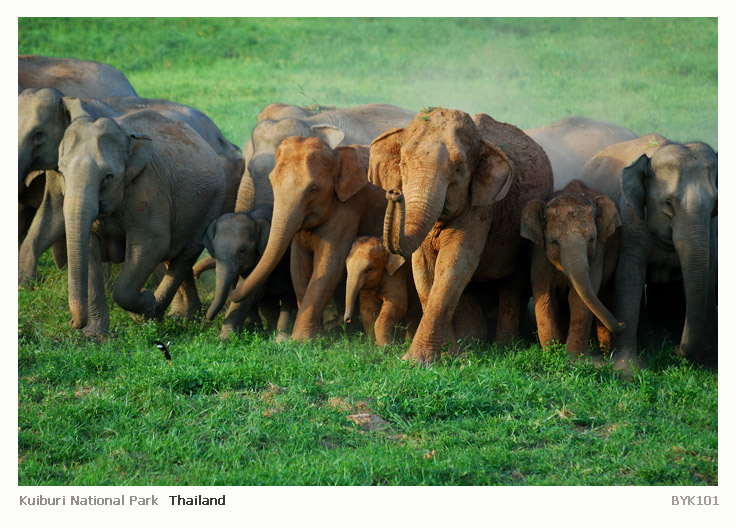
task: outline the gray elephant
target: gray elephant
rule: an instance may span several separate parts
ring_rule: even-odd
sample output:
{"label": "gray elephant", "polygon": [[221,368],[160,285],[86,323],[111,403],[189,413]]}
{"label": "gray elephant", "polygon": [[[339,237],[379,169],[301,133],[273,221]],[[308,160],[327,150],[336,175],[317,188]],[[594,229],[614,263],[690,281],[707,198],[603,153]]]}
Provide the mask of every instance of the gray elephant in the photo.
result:
{"label": "gray elephant", "polygon": [[[375,138],[384,132],[395,127],[405,126],[413,117],[415,113],[387,104],[369,104],[343,109],[329,110],[310,116],[308,110],[298,107],[276,103],[265,108],[260,115],[273,117],[288,116],[277,119],[260,119],[242,150],[245,163],[245,174],[256,180],[267,178],[274,167],[277,148],[283,139],[290,136],[311,137],[318,137],[332,148],[353,144],[368,145]],[[238,196],[236,210],[250,210],[253,204],[247,202],[246,198],[251,197],[247,192]]]}
{"label": "gray elephant", "polygon": [[232,211],[244,166],[240,150],[225,138],[214,123],[204,114],[195,109],[165,100],[125,97],[100,100],[65,97],[57,90],[45,88],[24,90],[18,97],[19,205],[19,283],[35,276],[38,257],[53,244],[54,258],[58,265],[66,261],[63,252],[64,228],[60,187],[56,174],[50,171],[57,168],[59,145],[65,130],[73,120],[81,116],[114,118],[128,112],[149,108],[168,118],[185,123],[194,129],[217,153],[226,175],[227,185],[223,209]]}
{"label": "gray elephant", "polygon": [[18,55],[18,93],[28,88],[38,88],[49,87],[54,88],[71,97],[101,98],[131,96],[137,96],[136,92],[124,74],[108,64],[70,58],[55,58],[36,55]]}
{"label": "gray elephant", "polygon": [[[123,263],[113,290],[113,298],[124,310],[150,318],[160,318],[184,279],[192,274],[192,267],[201,251],[204,231],[221,208],[226,186],[224,171],[216,153],[191,127],[145,109],[112,119],[81,117],[74,120],[67,128],[59,148],[59,167],[64,195],[63,206],[69,262],[68,271],[69,304],[72,315],[72,326],[92,335],[105,335],[109,324],[101,266],[102,260]],[[160,262],[166,262],[166,271],[155,293],[141,288]]]}
{"label": "gray elephant", "polygon": [[650,134],[637,139],[613,145],[603,150],[585,165],[579,178],[590,187],[611,197],[619,206],[622,223],[621,249],[614,280],[614,312],[627,327],[613,338],[615,368],[628,376],[638,366],[637,331],[645,283],[653,286],[667,284],[683,292],[686,314],[677,353],[696,359],[701,350],[715,347],[707,341],[715,336],[707,335],[708,314],[715,312],[713,264],[711,260],[713,232],[712,219],[717,215],[718,193],[717,187],[718,156],[708,145],[698,142],[683,144],[670,141],[660,135]]}
{"label": "gray elephant", "polygon": [[577,179],[583,166],[596,154],[605,147],[625,141],[635,139],[636,135],[626,128],[616,125],[579,116],[573,116],[564,118],[542,127],[534,129],[528,129],[524,132],[541,145],[548,157],[552,166],[554,178],[554,186],[553,190],[557,191],[562,189],[573,180]]}
{"label": "gray elephant", "polygon": [[[603,347],[610,343],[610,332],[620,332],[624,328],[598,297],[600,289],[610,281],[615,270],[620,242],[620,217],[616,204],[607,196],[591,190],[579,181],[574,180],[562,190],[552,194],[547,201],[531,200],[526,204],[522,213],[521,234],[532,242],[531,281],[539,340],[545,349],[553,341],[566,342],[567,353],[574,357],[589,356],[588,344],[593,313],[604,326],[606,332],[599,328],[599,341]],[[564,312],[566,304],[570,313]]]}

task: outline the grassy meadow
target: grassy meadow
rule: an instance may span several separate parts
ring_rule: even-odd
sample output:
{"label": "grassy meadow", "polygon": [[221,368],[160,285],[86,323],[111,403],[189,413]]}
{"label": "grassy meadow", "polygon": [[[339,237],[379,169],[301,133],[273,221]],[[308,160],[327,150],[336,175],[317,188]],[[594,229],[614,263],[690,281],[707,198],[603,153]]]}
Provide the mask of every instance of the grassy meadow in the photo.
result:
{"label": "grassy meadow", "polygon": [[[217,338],[221,321],[136,322],[111,302],[110,339],[94,343],[69,327],[65,270],[57,270],[48,254],[42,257],[38,282],[18,290],[18,485],[718,485],[718,375],[673,357],[671,342],[642,351],[646,366],[631,382],[618,379],[611,370],[567,362],[563,350],[544,351],[529,339],[503,349],[487,343],[467,342],[462,356],[419,369],[400,361],[408,341],[378,351],[361,335],[346,335],[341,327],[311,343],[274,343],[270,331],[246,332],[223,344]],[[717,149],[717,19],[104,19],[19,18],[18,53],[100,60],[122,70],[142,97],[166,98],[207,112],[233,143],[243,146],[261,109],[270,102],[344,107],[373,102],[387,102],[413,110],[435,105],[484,113],[528,129],[576,114],[624,125],[638,134],[657,132],[677,141],[704,140]],[[204,306],[212,299],[214,277],[205,275],[199,286]],[[172,367],[153,345],[155,339],[171,339]]]}

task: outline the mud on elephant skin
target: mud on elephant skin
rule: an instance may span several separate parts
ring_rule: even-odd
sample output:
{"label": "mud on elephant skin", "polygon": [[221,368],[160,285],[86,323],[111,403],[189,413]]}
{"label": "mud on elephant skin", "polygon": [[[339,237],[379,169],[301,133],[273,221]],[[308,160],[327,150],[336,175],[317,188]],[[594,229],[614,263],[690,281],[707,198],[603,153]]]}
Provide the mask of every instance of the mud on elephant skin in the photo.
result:
{"label": "mud on elephant skin", "polygon": [[398,334],[400,327],[406,330],[401,334],[410,337],[413,333],[421,316],[421,310],[411,274],[410,264],[401,256],[389,253],[384,247],[382,239],[378,237],[363,236],[355,239],[346,261],[347,276],[344,321],[349,324],[353,317],[356,301],[359,303],[360,316],[366,335],[375,339],[377,345],[382,346],[390,344]]}
{"label": "mud on elephant skin", "polygon": [[[68,252],[69,300],[73,326],[93,335],[106,335],[109,325],[101,261],[123,263],[112,293],[115,302],[127,311],[149,318],[160,318],[186,277],[193,287],[192,266],[203,249],[201,240],[206,228],[219,211],[225,192],[225,175],[216,153],[192,128],[154,112],[145,110],[114,119],[81,117],[73,121],[66,130],[59,149],[59,167],[64,195],[63,207]],[[155,293],[141,288],[160,262],[167,262],[167,269]]]}
{"label": "mud on elephant skin", "polygon": [[[275,103],[266,107],[259,115],[259,119],[243,149],[243,156],[245,163],[245,173],[255,181],[267,176],[274,167],[277,148],[284,138],[292,136],[320,138],[332,148],[353,144],[368,145],[376,137],[387,130],[400,126],[405,126],[413,117],[415,113],[392,105],[379,103],[369,104],[343,109],[332,109],[313,114],[309,110],[294,106]],[[249,204],[245,202],[247,195],[238,196],[237,210],[249,210]]]}
{"label": "mud on elephant skin", "polygon": [[645,284],[668,284],[684,292],[686,315],[676,352],[694,359],[705,349],[717,350],[716,333],[706,331],[707,325],[714,325],[707,315],[716,313],[713,287],[715,270],[711,257],[713,246],[712,220],[717,214],[718,192],[718,156],[708,145],[698,142],[684,144],[670,141],[660,135],[650,134],[637,139],[610,146],[599,153],[583,167],[580,179],[590,187],[611,197],[619,206],[622,222],[620,255],[614,278],[614,311],[627,328],[613,338],[615,368],[627,374],[639,366],[637,336],[641,302]]}
{"label": "mud on elephant skin", "polygon": [[255,269],[230,295],[232,301],[241,302],[256,291],[271,274],[290,246],[291,250],[291,276],[299,306],[292,334],[292,339],[312,339],[321,331],[324,310],[339,284],[345,280],[345,261],[355,238],[361,235],[380,236],[386,201],[384,191],[370,184],[367,179],[368,147],[353,145],[333,149],[319,138],[290,137],[281,142],[276,155],[276,163],[270,177],[274,199],[273,217],[266,250]]}
{"label": "mud on elephant skin", "polygon": [[[398,129],[385,134],[371,144],[371,157],[380,157],[384,161],[370,176],[373,182],[401,182],[401,190],[395,188],[386,193],[389,201],[385,216],[384,243],[390,251],[412,259],[412,271],[423,310],[421,322],[405,358],[428,364],[439,358],[443,344],[449,340],[454,347],[451,320],[462,292],[471,280],[479,282],[501,280],[497,340],[506,341],[518,335],[522,299],[524,242],[519,233],[522,206],[530,199],[545,199],[553,184],[551,166],[542,148],[515,126],[498,122],[483,113],[472,117],[463,112],[438,108],[420,111],[405,130]],[[380,173],[398,169],[398,174]]]}
{"label": "mud on elephant skin", "polygon": [[[566,342],[568,354],[574,357],[589,356],[588,345],[593,315],[604,325],[605,331],[617,333],[625,328],[598,298],[599,290],[612,279],[618,256],[621,222],[617,206],[610,198],[598,192],[593,191],[577,180],[573,181],[562,190],[555,193],[546,201],[533,200],[527,203],[522,214],[521,235],[533,242],[531,280],[539,339],[543,347],[554,341]],[[603,344],[610,343],[610,337],[601,329],[598,333]],[[570,313],[563,313],[567,305]]]}

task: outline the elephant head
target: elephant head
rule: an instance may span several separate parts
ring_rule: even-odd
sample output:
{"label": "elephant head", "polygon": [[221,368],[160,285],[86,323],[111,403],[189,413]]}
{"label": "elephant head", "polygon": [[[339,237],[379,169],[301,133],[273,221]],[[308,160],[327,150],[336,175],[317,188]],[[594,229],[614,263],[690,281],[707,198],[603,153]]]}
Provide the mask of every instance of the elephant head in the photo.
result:
{"label": "elephant head", "polygon": [[297,136],[305,138],[312,137],[319,137],[333,149],[341,144],[345,136],[344,132],[337,127],[327,124],[312,124],[294,116],[284,118],[259,120],[255,127],[249,140],[244,147],[244,160],[246,165],[245,169],[255,183],[268,181],[269,175],[274,168],[277,149],[284,139],[291,136]]}
{"label": "elephant head", "polygon": [[18,156],[19,192],[23,189],[25,176],[31,171],[49,169],[57,169],[59,145],[66,129],[70,122],[77,117],[88,114],[82,108],[79,99],[64,97],[59,91],[52,88],[32,89],[25,90],[18,95]]}
{"label": "elephant head", "polygon": [[363,236],[356,239],[346,260],[347,275],[346,298],[344,321],[350,324],[356,300],[360,291],[364,289],[374,289],[380,284],[385,272],[392,276],[406,260],[402,257],[388,252],[383,245],[382,240],[376,237]]}
{"label": "elephant head", "polygon": [[89,244],[93,221],[98,217],[113,213],[124,201],[126,188],[146,167],[152,159],[153,147],[151,137],[123,130],[114,120],[107,118],[94,119],[82,117],[73,121],[68,127],[59,147],[59,172],[62,177],[62,189],[64,193],[63,211],[66,228],[69,275],[69,303],[72,314],[72,327],[83,328],[87,322],[87,299]]}
{"label": "elephant head", "polygon": [[625,326],[616,319],[597,297],[597,289],[591,279],[591,268],[596,266],[599,286],[606,243],[621,224],[617,207],[608,196],[602,195],[593,197],[585,193],[564,193],[546,202],[531,199],[526,205],[522,213],[521,226],[521,235],[545,250],[548,261],[559,271],[567,277],[581,299],[595,316],[611,331],[615,333],[621,332]]}
{"label": "elephant head", "polygon": [[203,244],[210,254],[216,261],[216,279],[215,296],[206,316],[208,320],[213,320],[224,304],[232,287],[240,276],[246,276],[254,267],[266,248],[271,223],[265,218],[255,218],[247,213],[227,213],[214,220],[207,229],[203,238]]}
{"label": "elephant head", "polygon": [[230,295],[231,300],[239,302],[269,277],[283,256],[298,231],[312,229],[324,224],[330,217],[338,202],[346,202],[367,184],[368,148],[350,145],[333,149],[320,138],[290,137],[281,142],[276,155],[275,165],[270,177],[274,198],[273,214],[267,246],[263,256],[254,270]]}
{"label": "elephant head", "polygon": [[461,111],[434,108],[421,111],[403,131],[394,131],[371,143],[371,156],[382,156],[386,168],[400,171],[398,175],[380,175],[380,182],[393,182],[400,180],[402,189],[392,189],[387,194],[389,202],[386,212],[384,228],[384,242],[390,251],[408,258],[420,245],[437,221],[444,221],[454,218],[470,207],[483,207],[503,199],[509,191],[513,178],[512,162],[500,148],[482,137],[481,133],[469,115]]}
{"label": "elephant head", "polygon": [[679,349],[685,356],[693,353],[693,347],[703,339],[708,303],[708,288],[710,261],[711,218],[717,215],[718,203],[717,179],[718,175],[718,156],[708,145],[699,142],[684,144],[665,142],[650,156],[644,153],[622,170],[621,190],[626,202],[646,224],[655,244],[673,247],[679,259],[683,278],[686,301],[686,318]]}

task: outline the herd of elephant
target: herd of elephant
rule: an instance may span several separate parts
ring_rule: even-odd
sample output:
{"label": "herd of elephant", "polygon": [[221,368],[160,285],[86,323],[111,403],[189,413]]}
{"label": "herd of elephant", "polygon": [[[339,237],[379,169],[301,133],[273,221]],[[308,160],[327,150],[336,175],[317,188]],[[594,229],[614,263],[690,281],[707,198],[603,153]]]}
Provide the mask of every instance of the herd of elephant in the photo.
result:
{"label": "herd of elephant", "polygon": [[[488,116],[441,108],[425,108],[416,113],[384,103],[318,111],[277,103],[266,106],[242,151],[227,140],[206,114],[170,101],[140,98],[123,74],[107,64],[19,55],[19,284],[35,278],[38,257],[50,247],[57,267],[68,266],[68,296],[72,326],[94,337],[109,333],[105,262],[122,263],[113,287],[113,299],[122,309],[151,320],[165,315],[196,317],[201,310],[196,281],[205,270],[216,269],[215,295],[205,317],[211,321],[230,299],[221,332],[223,339],[264,315],[278,331],[277,338],[312,339],[323,331],[324,311],[333,298],[346,323],[355,324],[356,303],[366,334],[383,346],[405,331],[412,337],[404,359],[426,364],[457,351],[458,337],[469,336],[505,343],[519,337],[528,302],[532,297],[538,338],[543,346],[565,342],[568,355],[598,363],[609,353],[615,369],[626,375],[639,367],[637,332],[643,324],[661,324],[679,340],[674,353],[702,363],[717,357],[717,153],[705,143],[677,143],[655,133],[639,137],[622,127],[581,117],[569,117],[543,127],[524,131]],[[154,293],[143,286],[161,264],[164,273]],[[594,322],[600,350],[591,351],[590,338]],[[210,255],[197,261],[205,247]]]}

